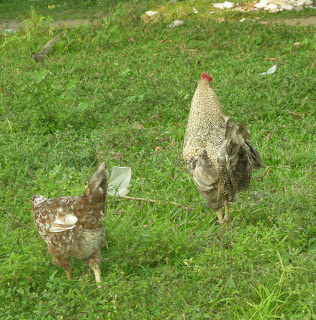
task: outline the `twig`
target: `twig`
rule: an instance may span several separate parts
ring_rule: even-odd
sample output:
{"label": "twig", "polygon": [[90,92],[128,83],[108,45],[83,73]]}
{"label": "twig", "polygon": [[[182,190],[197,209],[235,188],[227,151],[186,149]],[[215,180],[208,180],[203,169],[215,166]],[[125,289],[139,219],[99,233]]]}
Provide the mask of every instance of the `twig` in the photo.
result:
{"label": "twig", "polygon": [[73,27],[68,27],[58,28],[54,29],[54,31],[58,31],[69,30],[76,28],[77,26]]}
{"label": "twig", "polygon": [[124,199],[140,201],[144,201],[154,203],[160,203],[171,204],[187,210],[190,210],[190,208],[182,205],[175,202],[170,202],[158,200],[150,199],[146,198],[142,198],[127,196],[120,196],[117,198]]}
{"label": "twig", "polygon": [[33,58],[35,62],[39,62],[43,60],[45,56],[47,56],[50,52],[53,45],[58,39],[60,37],[60,33],[57,34],[57,35],[52,38],[52,39],[47,42],[41,50],[36,53],[32,54],[31,57]]}

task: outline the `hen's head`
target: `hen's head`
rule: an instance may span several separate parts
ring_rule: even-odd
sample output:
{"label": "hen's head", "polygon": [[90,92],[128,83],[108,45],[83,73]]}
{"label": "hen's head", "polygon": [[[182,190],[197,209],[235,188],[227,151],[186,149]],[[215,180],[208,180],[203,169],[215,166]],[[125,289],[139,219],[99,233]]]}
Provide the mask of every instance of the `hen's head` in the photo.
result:
{"label": "hen's head", "polygon": [[203,72],[201,75],[201,77],[200,81],[208,80],[208,82],[212,81],[212,79],[207,73]]}
{"label": "hen's head", "polygon": [[36,195],[32,196],[31,200],[30,200],[34,208],[38,206],[43,202],[47,199],[46,198],[40,195]]}

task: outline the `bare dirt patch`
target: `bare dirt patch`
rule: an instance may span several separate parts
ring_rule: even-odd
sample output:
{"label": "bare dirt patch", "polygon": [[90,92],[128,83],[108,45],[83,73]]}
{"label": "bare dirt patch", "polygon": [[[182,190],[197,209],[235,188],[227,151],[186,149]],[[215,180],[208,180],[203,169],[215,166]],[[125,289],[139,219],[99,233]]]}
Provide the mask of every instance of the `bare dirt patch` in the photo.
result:
{"label": "bare dirt patch", "polygon": [[[75,27],[79,25],[85,25],[92,24],[99,20],[84,19],[81,19],[77,20],[61,20],[53,21],[50,25],[53,27],[65,27],[63,26],[70,27]],[[23,25],[20,21],[14,20],[9,20],[11,21],[1,22],[0,25],[0,32],[2,33],[4,29],[9,29],[18,30],[19,26],[23,27]]]}
{"label": "bare dirt patch", "polygon": [[[316,26],[316,16],[310,16],[312,17],[304,18],[299,18],[279,20],[278,21],[272,20],[271,21],[272,22],[284,23],[288,25],[295,26]],[[66,26],[67,27],[74,27],[79,25],[83,25],[94,24],[92,23],[99,21],[96,19],[93,20],[89,19],[81,19],[77,20],[61,20],[53,21],[51,24],[52,27]],[[0,32],[1,34],[4,30],[5,29],[9,29],[18,30],[19,26],[23,26],[23,25],[20,21],[14,20],[4,22],[0,22]],[[270,23],[270,21],[268,21],[264,22],[266,23]]]}
{"label": "bare dirt patch", "polygon": [[282,22],[288,25],[294,26],[298,25],[299,26],[316,26],[316,16],[310,16],[312,17],[305,18],[301,18],[287,19],[279,21]]}

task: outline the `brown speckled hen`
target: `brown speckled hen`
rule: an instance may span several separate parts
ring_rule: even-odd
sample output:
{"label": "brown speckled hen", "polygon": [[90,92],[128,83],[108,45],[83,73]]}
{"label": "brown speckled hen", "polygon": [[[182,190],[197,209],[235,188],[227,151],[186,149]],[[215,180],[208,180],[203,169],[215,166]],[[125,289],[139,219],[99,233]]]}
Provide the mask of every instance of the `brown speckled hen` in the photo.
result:
{"label": "brown speckled hen", "polygon": [[34,215],[34,220],[39,233],[48,246],[48,252],[52,255],[54,263],[65,269],[68,279],[70,279],[70,258],[71,256],[84,261],[94,272],[96,282],[100,282],[100,256],[99,252],[105,241],[105,232],[102,223],[105,211],[105,204],[107,188],[107,178],[108,174],[104,164],[102,162],[91,178],[88,186],[82,195],[62,197],[48,199],[40,195],[35,195],[31,199]]}
{"label": "brown speckled hen", "polygon": [[[184,141],[183,152],[183,157],[189,172],[200,194],[205,201],[207,206],[216,211],[219,223],[227,221],[229,214],[229,203],[233,201],[237,193],[249,187],[252,171],[260,168],[262,165],[261,157],[248,140],[250,135],[243,124],[235,124],[230,117],[224,114],[216,94],[210,85],[211,77],[203,72],[192,100],[190,112]],[[222,210],[225,205],[225,215],[223,219]]]}

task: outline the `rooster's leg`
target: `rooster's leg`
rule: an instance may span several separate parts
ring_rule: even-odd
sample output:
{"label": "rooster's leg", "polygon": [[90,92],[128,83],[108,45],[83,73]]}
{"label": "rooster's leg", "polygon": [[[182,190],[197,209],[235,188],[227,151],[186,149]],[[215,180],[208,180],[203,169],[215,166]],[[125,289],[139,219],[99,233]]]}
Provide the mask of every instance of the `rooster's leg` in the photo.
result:
{"label": "rooster's leg", "polygon": [[218,219],[218,221],[221,225],[224,221],[222,213],[222,208],[221,208],[217,210],[216,212]]}
{"label": "rooster's leg", "polygon": [[224,201],[225,209],[224,221],[227,221],[229,217],[229,211],[230,205],[228,200],[226,200]]}

